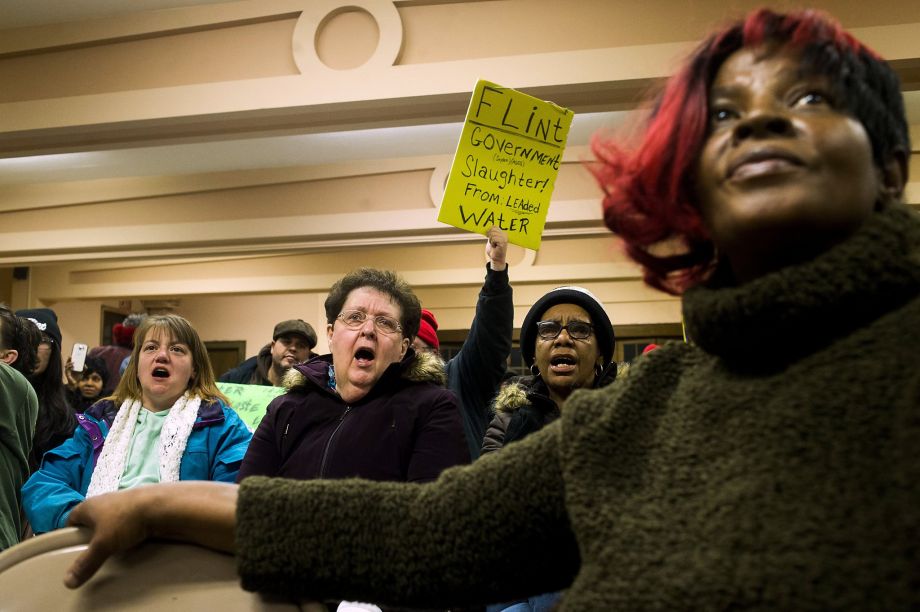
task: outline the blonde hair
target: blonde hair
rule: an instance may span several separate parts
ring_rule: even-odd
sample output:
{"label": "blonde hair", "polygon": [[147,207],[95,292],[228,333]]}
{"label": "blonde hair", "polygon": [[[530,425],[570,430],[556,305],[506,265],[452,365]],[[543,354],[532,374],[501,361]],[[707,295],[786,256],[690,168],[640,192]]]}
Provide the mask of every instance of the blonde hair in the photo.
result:
{"label": "blonde hair", "polygon": [[143,393],[137,373],[139,354],[148,334],[152,330],[163,332],[173,341],[187,345],[191,353],[194,372],[187,388],[191,395],[200,397],[204,401],[221,400],[229,406],[231,402],[217,387],[211,364],[206,349],[197,332],[188,320],[178,315],[168,314],[147,317],[138,327],[134,336],[134,346],[126,369],[111,398],[118,405],[128,399],[142,400]]}

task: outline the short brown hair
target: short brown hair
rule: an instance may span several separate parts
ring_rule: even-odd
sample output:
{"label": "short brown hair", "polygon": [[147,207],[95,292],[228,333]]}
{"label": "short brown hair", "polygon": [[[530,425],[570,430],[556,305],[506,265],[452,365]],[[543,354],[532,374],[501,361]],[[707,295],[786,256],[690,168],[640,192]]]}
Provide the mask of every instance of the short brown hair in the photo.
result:
{"label": "short brown hair", "polygon": [[401,311],[400,323],[403,329],[403,336],[411,340],[418,334],[421,316],[421,307],[418,299],[407,282],[392,271],[369,268],[360,268],[351,272],[339,280],[332,286],[324,304],[328,323],[333,325],[348,296],[353,290],[365,287],[374,289],[389,296],[399,307]]}

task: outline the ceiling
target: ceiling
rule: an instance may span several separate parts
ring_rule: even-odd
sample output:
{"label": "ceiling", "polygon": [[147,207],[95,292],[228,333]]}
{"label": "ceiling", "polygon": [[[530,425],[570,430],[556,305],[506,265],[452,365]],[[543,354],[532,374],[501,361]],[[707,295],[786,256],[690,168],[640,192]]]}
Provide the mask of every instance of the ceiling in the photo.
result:
{"label": "ceiling", "polygon": [[131,0],[127,3],[123,0],[0,0],[0,29],[21,27],[108,17],[115,15],[136,12],[224,2],[228,0]]}
{"label": "ceiling", "polygon": [[[423,125],[232,139],[215,138],[202,142],[126,148],[111,147],[107,149],[15,157],[0,158],[0,185],[13,185],[141,176],[159,176],[234,171],[257,168],[274,168],[400,157],[453,154],[461,129],[460,122]],[[0,29],[93,19],[127,13],[224,2],[225,0],[37,0],[0,0]],[[624,119],[625,112],[576,113],[568,140],[568,145],[584,145],[597,129],[618,125]],[[909,123],[920,124],[920,90],[905,93]]]}
{"label": "ceiling", "polygon": [[[461,122],[236,139],[214,139],[206,142],[98,150],[0,158],[0,185],[13,185],[141,176],[160,176],[232,171],[257,168],[273,168],[413,156],[452,154],[460,134]],[[128,13],[222,2],[227,0],[133,0],[129,3],[119,0],[0,0],[0,29],[22,27],[99,18]],[[621,123],[625,112],[583,113],[575,116],[568,139],[568,145],[585,145],[594,131]]]}

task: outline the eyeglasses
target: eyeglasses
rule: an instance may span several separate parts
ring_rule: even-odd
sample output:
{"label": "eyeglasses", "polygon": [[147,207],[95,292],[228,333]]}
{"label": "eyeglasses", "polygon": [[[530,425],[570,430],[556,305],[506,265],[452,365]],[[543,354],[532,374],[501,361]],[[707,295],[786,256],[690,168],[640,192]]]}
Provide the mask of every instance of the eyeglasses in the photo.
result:
{"label": "eyeglasses", "polygon": [[566,330],[570,338],[578,340],[585,340],[593,334],[593,326],[589,323],[578,321],[571,321],[566,325],[562,325],[557,321],[540,321],[536,323],[538,336],[542,339],[547,340],[555,339],[561,334],[562,330]]}
{"label": "eyeglasses", "polygon": [[[357,329],[362,327],[370,316],[366,312],[358,310],[344,311],[337,316],[346,326],[352,329]],[[387,316],[379,315],[372,318],[375,328],[380,332],[386,334],[393,334],[402,331],[402,326],[397,320]]]}

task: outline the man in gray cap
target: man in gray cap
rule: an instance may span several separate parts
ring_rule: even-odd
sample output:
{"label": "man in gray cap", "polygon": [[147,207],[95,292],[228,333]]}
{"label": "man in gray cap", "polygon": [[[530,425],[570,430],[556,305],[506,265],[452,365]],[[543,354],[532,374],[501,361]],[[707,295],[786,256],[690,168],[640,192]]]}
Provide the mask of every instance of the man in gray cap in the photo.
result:
{"label": "man in gray cap", "polygon": [[257,356],[249,358],[237,367],[225,373],[218,381],[222,382],[271,386],[281,386],[284,375],[294,364],[308,360],[312,355],[312,349],[316,346],[317,336],[313,326],[300,319],[292,319],[278,323],[274,329],[272,342],[262,347]]}

